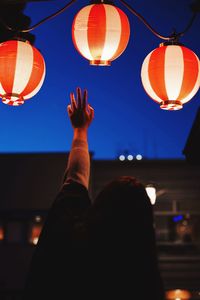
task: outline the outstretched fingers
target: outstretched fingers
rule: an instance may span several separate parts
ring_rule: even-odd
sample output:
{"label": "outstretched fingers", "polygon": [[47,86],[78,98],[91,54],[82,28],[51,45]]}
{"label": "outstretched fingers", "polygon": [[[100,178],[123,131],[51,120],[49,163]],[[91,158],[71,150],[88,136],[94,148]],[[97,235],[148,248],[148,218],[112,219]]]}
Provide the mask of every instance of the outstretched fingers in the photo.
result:
{"label": "outstretched fingers", "polygon": [[74,93],[70,93],[71,106],[71,110],[74,111],[77,109],[77,104],[75,98]]}
{"label": "outstretched fingers", "polygon": [[82,108],[82,99],[81,90],[78,86],[77,91],[77,108],[80,109]]}
{"label": "outstretched fingers", "polygon": [[71,121],[74,128],[78,127],[81,128],[88,128],[94,117],[94,110],[88,103],[88,93],[87,89],[84,89],[82,94],[81,88],[77,87],[76,92],[76,98],[73,92],[70,93],[70,96],[71,104],[67,106],[68,115],[69,115]]}
{"label": "outstretched fingers", "polygon": [[87,103],[88,97],[88,93],[86,89],[84,91],[82,105],[83,110],[86,111],[87,109],[88,104]]}

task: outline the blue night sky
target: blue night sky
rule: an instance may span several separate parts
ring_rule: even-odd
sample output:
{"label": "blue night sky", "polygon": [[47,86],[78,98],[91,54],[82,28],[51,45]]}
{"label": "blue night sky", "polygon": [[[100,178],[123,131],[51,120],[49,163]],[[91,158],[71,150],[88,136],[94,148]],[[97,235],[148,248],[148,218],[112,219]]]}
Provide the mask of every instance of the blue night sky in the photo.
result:
{"label": "blue night sky", "polygon": [[[90,66],[87,60],[78,54],[73,45],[71,35],[71,27],[74,16],[81,8],[90,2],[79,0],[66,11],[55,18],[43,24],[32,32],[36,37],[35,45],[45,57],[47,73],[44,83],[38,94],[19,107],[11,107],[0,103],[0,133],[1,137],[0,148],[0,153],[41,152],[66,152],[70,150],[72,135],[72,129],[66,111],[70,92],[75,90],[77,86],[88,89],[89,103],[95,108],[95,118],[89,130],[89,150],[94,152],[94,159],[114,159],[121,153],[127,150],[131,154],[135,155],[139,153],[148,159],[184,158],[182,152],[200,104],[200,92],[179,111],[165,111],[160,109],[158,104],[149,98],[142,87],[140,73],[142,63],[147,54],[157,47],[162,40],[156,37],[133,15],[118,1],[114,3],[128,15],[131,27],[131,36],[128,46],[123,54],[112,63],[111,67],[102,67]],[[179,32],[185,28],[192,14],[189,6],[191,2],[187,0],[153,0],[133,1],[127,0],[138,12],[142,14],[151,25],[162,35],[170,35],[174,27]],[[66,5],[66,0],[48,2],[37,2],[28,4],[24,13],[32,18],[32,25]],[[200,57],[200,39],[198,33],[200,26],[200,15],[198,15],[192,27],[180,41]]]}

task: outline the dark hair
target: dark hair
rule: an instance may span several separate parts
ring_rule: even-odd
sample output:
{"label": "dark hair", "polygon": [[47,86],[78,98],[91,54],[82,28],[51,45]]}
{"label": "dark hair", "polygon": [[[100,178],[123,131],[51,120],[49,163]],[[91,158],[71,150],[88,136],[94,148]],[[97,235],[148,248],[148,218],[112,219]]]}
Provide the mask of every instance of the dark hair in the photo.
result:
{"label": "dark hair", "polygon": [[[114,208],[117,213],[122,213],[127,212],[130,208],[137,209],[146,209],[151,216],[152,214],[152,210],[150,200],[145,190],[145,186],[134,177],[126,176],[122,176],[108,183],[100,192],[96,198],[94,202],[94,206],[99,209],[109,211]],[[123,210],[121,209],[123,205]]]}
{"label": "dark hair", "polygon": [[142,231],[146,229],[148,232],[153,225],[153,215],[152,206],[149,198],[145,190],[145,186],[134,177],[126,176],[122,176],[108,183],[100,192],[97,196],[94,202],[93,207],[93,213],[98,221],[102,221],[102,225],[107,226],[106,231],[112,224],[115,229],[119,227],[124,229],[133,231],[133,227],[137,225],[137,233],[140,227]]}
{"label": "dark hair", "polygon": [[[164,291],[158,267],[156,244],[154,226],[152,205],[143,184],[133,177],[127,176],[122,176],[108,183],[100,192],[93,203],[91,217],[91,239],[93,242],[93,253],[99,256],[99,262],[98,269],[105,268],[108,283],[110,277],[115,278],[116,284],[116,295],[120,286],[130,292],[132,288],[139,292],[140,290],[140,299],[144,299],[148,296],[149,299],[159,300],[164,299]],[[132,276],[134,277],[135,287],[132,286],[133,283]],[[131,271],[132,275],[128,275]],[[130,294],[131,299],[133,294]]]}

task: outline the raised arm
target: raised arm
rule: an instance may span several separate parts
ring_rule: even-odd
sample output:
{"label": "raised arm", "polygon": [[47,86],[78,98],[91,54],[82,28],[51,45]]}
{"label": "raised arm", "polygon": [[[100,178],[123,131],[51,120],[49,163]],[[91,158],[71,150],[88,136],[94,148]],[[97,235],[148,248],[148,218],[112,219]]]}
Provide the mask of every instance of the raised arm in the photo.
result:
{"label": "raised arm", "polygon": [[70,153],[69,155],[67,167],[64,178],[64,184],[67,184],[73,181],[80,183],[88,189],[90,172],[90,160],[88,148],[88,129],[94,117],[94,111],[92,107],[87,103],[88,94],[86,90],[82,93],[80,88],[77,88],[76,95],[76,99],[74,93],[71,93],[70,96],[71,104],[67,106],[68,113],[73,129],[73,139]]}
{"label": "raised arm", "polygon": [[94,116],[94,111],[87,103],[87,90],[82,94],[78,87],[76,99],[73,93],[70,94],[71,103],[68,107],[68,113],[73,128],[74,134],[63,185],[51,207],[46,218],[36,247],[31,262],[29,271],[27,277],[22,300],[45,299],[62,299],[64,294],[69,299],[75,292],[78,285],[78,292],[82,281],[81,271],[86,269],[82,265],[83,255],[87,256],[83,249],[85,249],[85,242],[84,237],[80,237],[82,233],[83,216],[85,211],[91,203],[87,191],[89,180],[90,161],[88,149],[87,136],[88,128]]}

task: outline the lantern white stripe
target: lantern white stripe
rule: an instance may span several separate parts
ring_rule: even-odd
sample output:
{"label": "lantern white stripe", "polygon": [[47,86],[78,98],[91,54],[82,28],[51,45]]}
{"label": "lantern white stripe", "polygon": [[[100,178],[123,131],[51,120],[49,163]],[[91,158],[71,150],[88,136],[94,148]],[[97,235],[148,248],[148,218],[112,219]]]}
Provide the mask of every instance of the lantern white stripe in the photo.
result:
{"label": "lantern white stripe", "polygon": [[6,100],[8,99],[4,100],[3,101],[4,104],[9,104],[10,102],[10,100]]}
{"label": "lantern white stripe", "polygon": [[176,100],[179,96],[182,85],[184,72],[184,65],[183,54],[181,49],[179,46],[175,46],[171,47],[170,46],[166,48],[165,57],[165,65],[164,70],[165,82],[166,90],[168,97],[169,100]]}
{"label": "lantern white stripe", "polygon": [[6,93],[1,84],[0,82],[0,95],[5,95]]}
{"label": "lantern white stripe", "polygon": [[17,53],[16,62],[15,75],[12,92],[18,94],[19,94],[24,90],[28,83],[32,72],[33,64],[33,52],[32,47],[28,44],[23,43],[18,41],[17,46]]}
{"label": "lantern white stripe", "polygon": [[199,66],[199,70],[197,79],[195,84],[191,92],[183,99],[181,101],[183,104],[187,102],[194,97],[194,96],[197,92],[200,86],[200,63],[199,59],[196,54],[194,54],[197,60],[197,62]]}
{"label": "lantern white stripe", "polygon": [[152,88],[149,77],[149,70],[148,72],[150,58],[152,53],[154,50],[148,54],[144,61],[142,65],[141,74],[142,81],[143,85],[144,86],[147,93],[151,98],[157,102],[162,102],[162,99],[159,97],[157,95]]}
{"label": "lantern white stripe", "polygon": [[74,27],[75,25],[74,36],[75,40],[78,48],[82,50],[81,51],[82,55],[88,59],[92,60],[93,58],[90,51],[88,43],[88,23],[89,15],[91,10],[94,5],[89,5],[91,6],[86,6],[85,8],[81,10],[75,18]]}
{"label": "lantern white stripe", "polygon": [[26,100],[32,97],[36,94],[37,94],[37,93],[40,89],[44,81],[44,80],[46,73],[46,68],[44,63],[44,71],[40,82],[37,86],[32,92],[22,98],[24,98]]}
{"label": "lantern white stripe", "polygon": [[106,17],[106,28],[105,45],[103,51],[102,50],[101,60],[107,60],[112,59],[112,58],[115,54],[120,42],[122,28],[121,27],[121,20],[118,12],[114,6],[110,5],[104,5],[105,9]]}
{"label": "lantern white stripe", "polygon": [[12,104],[12,106],[19,106],[24,104],[24,101],[14,101]]}
{"label": "lantern white stripe", "polygon": [[15,106],[19,106],[21,104],[17,102],[15,103],[14,101],[12,105]]}

